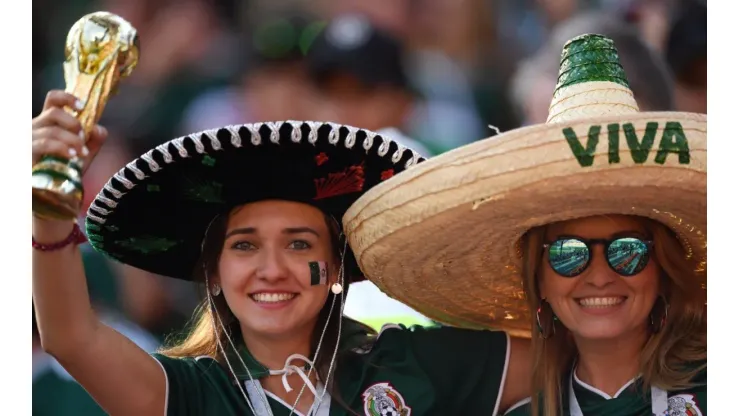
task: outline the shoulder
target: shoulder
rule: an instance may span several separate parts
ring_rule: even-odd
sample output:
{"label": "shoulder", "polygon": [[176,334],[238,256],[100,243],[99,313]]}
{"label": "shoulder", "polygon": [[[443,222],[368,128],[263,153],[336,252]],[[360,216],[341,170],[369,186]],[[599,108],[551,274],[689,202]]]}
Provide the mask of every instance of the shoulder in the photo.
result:
{"label": "shoulder", "polygon": [[675,390],[668,393],[668,409],[675,412],[680,412],[676,414],[687,414],[700,416],[706,414],[707,410],[707,365],[706,361],[696,363],[692,363],[691,367],[698,370],[691,380],[693,385],[685,389]]}
{"label": "shoulder", "polygon": [[166,415],[203,414],[242,414],[242,398],[236,395],[233,382],[228,374],[213,357],[191,357],[177,358],[155,353],[153,356],[163,369],[166,379]]}
{"label": "shoulder", "polygon": [[416,325],[408,327],[401,325],[389,324],[382,327],[372,347],[372,352],[377,356],[413,356],[418,364],[423,366],[430,365],[445,367],[446,362],[456,368],[466,368],[466,364],[479,363],[490,360],[499,361],[503,364],[509,357],[511,344],[511,340],[506,332],[500,331],[474,330],[442,326],[425,327]]}
{"label": "shoulder", "polygon": [[188,366],[200,367],[205,366],[210,366],[218,363],[215,358],[210,356],[184,357],[174,357],[158,352],[156,352],[150,355],[163,364],[169,365]]}
{"label": "shoulder", "polygon": [[172,357],[159,353],[155,353],[151,355],[160,365],[164,371],[169,383],[173,382],[172,378],[179,378],[191,382],[205,378],[228,378],[217,360],[210,356],[188,357]]}
{"label": "shoulder", "polygon": [[707,361],[702,361],[693,364],[692,367],[697,371],[693,378],[692,377],[692,382],[702,385],[706,385],[707,381]]}
{"label": "shoulder", "polygon": [[707,374],[706,361],[692,364],[692,367],[698,370],[692,379],[693,386],[685,389],[672,391],[668,393],[668,408],[673,411],[686,412],[681,414],[687,414],[700,416],[706,414],[707,404]]}
{"label": "shoulder", "polygon": [[531,398],[526,398],[516,403],[503,413],[504,416],[527,416],[531,414]]}
{"label": "shoulder", "polygon": [[475,330],[443,326],[438,325],[434,326],[425,326],[415,325],[408,327],[403,325],[389,324],[385,324],[377,336],[376,345],[391,344],[402,343],[400,344],[435,343],[437,346],[449,344],[473,344],[478,345],[482,342],[486,344],[508,345],[509,341],[508,333],[501,331]]}
{"label": "shoulder", "polygon": [[423,361],[424,357],[429,356],[435,357],[434,361],[438,363],[448,358],[457,361],[465,361],[463,354],[472,359],[479,359],[483,356],[497,356],[503,361],[508,360],[511,344],[511,340],[506,332],[500,331],[473,330],[441,326],[434,326],[430,327],[417,325],[408,327],[396,324],[386,324],[381,329],[373,342],[360,349],[355,349],[354,352],[368,355],[375,359],[405,356],[412,355]]}

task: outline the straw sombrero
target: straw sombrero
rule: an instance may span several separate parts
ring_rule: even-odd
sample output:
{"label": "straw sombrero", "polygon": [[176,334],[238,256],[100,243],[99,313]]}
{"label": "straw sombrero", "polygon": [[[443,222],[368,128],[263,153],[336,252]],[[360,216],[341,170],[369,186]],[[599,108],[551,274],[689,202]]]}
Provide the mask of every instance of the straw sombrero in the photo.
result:
{"label": "straw sombrero", "polygon": [[706,250],[706,115],[672,112],[639,112],[612,41],[600,35],[586,35],[570,40],[564,47],[559,75],[547,123],[516,130],[462,147],[437,157],[370,190],[349,209],[343,219],[350,243],[365,275],[385,293],[437,321],[461,327],[506,329],[517,335],[530,335],[531,327],[520,276],[521,260],[518,244],[525,231],[547,223],[600,214],[630,214],[652,218],[674,229],[699,266],[698,276],[705,280]]}
{"label": "straw sombrero", "polygon": [[[123,263],[158,274],[183,279],[191,279],[207,227],[214,218],[241,204],[270,199],[279,199],[306,203],[315,206],[340,221],[349,206],[368,189],[423,160],[415,151],[408,149],[381,135],[365,130],[329,123],[289,121],[238,125],[205,131],[176,139],[158,146],[130,163],[110,179],[91,204],[86,219],[87,238],[95,249]],[[364,278],[349,252],[346,261],[350,278],[357,281]]]}

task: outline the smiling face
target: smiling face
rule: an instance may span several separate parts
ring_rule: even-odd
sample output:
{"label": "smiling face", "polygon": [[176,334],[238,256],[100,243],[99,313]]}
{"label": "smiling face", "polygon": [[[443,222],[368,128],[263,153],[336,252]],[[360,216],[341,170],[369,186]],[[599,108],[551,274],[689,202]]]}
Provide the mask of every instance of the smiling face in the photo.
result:
{"label": "smiling face", "polygon": [[[592,249],[592,259],[589,266],[579,275],[569,278],[558,275],[550,266],[548,260],[548,250],[544,250],[539,284],[541,296],[549,302],[558,318],[577,338],[588,339],[612,339],[621,337],[634,332],[646,330],[649,314],[659,294],[659,281],[660,269],[652,257],[642,272],[630,277],[623,277],[617,273],[607,264],[604,253],[605,247],[601,244],[593,244]],[[551,242],[562,236],[577,237],[584,239],[609,239],[619,236],[631,236],[649,240],[646,229],[639,221],[632,217],[615,215],[583,218],[549,225],[547,229],[546,241]]]}
{"label": "smiling face", "polygon": [[244,334],[255,334],[272,337],[293,336],[297,333],[312,332],[319,314],[327,299],[329,286],[325,285],[311,285],[309,262],[318,261],[328,262],[329,267],[329,285],[337,280],[337,268],[332,249],[331,235],[324,214],[316,208],[305,204],[285,201],[264,201],[245,205],[233,211],[228,220],[225,239],[218,267],[218,279],[229,308],[239,321]]}

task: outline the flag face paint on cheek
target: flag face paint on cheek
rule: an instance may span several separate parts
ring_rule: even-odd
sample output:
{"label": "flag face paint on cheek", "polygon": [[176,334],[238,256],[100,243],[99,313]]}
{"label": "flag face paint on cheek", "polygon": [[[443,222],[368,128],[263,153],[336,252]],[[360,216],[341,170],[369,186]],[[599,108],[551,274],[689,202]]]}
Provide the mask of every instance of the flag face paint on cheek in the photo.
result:
{"label": "flag face paint on cheek", "polygon": [[327,262],[319,261],[313,261],[309,263],[311,282],[311,286],[320,285],[328,285],[328,267]]}

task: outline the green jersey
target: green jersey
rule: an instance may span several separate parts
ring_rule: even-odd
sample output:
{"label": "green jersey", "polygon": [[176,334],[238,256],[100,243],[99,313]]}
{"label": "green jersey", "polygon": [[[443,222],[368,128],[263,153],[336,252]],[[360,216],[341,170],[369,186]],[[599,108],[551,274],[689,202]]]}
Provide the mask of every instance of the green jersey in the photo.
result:
{"label": "green jersey", "polygon": [[[505,332],[476,331],[445,327],[405,327],[393,325],[385,327],[369,349],[351,349],[334,373],[337,389],[336,395],[342,403],[328,397],[315,414],[327,414],[335,416],[352,414],[346,407],[356,414],[375,416],[398,415],[491,415],[496,413],[506,374],[509,354],[509,338]],[[253,415],[229,369],[211,357],[185,358],[173,358],[155,354],[165,371],[168,380],[167,415]],[[258,414],[266,401],[274,415],[288,415],[293,407],[268,392],[258,399],[249,399]],[[242,345],[238,352],[254,379],[266,376],[269,370],[256,361]],[[255,389],[240,361],[231,360],[234,372],[245,390]],[[343,335],[343,345],[351,346]]]}
{"label": "green jersey", "polygon": [[[583,416],[653,416],[652,407],[654,399],[662,392],[654,389],[647,389],[647,394],[639,377],[623,386],[613,397],[581,381],[573,371],[564,382],[564,386],[572,386],[572,390],[565,387],[561,399],[562,415],[578,414],[570,398],[571,390]],[[667,410],[659,416],[707,416],[707,406],[706,367],[692,380],[695,385],[689,389],[667,391]],[[508,416],[531,416],[531,400],[527,399],[514,405],[504,414]]]}

